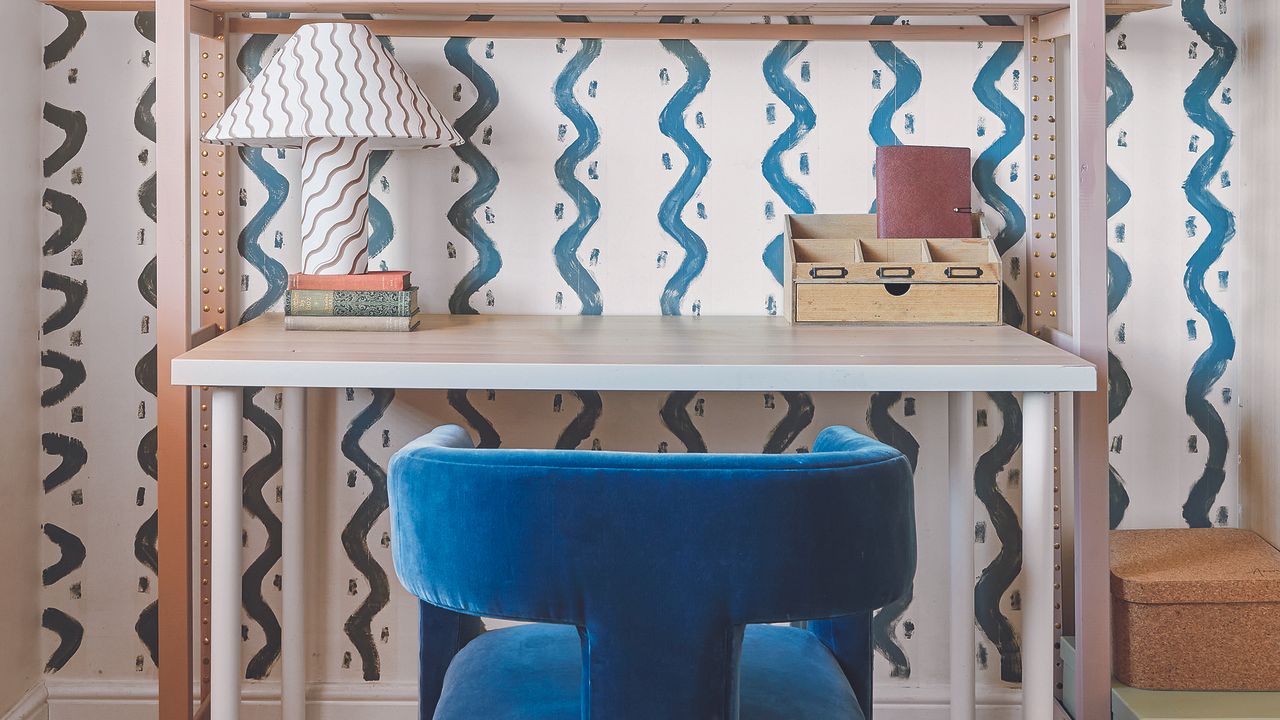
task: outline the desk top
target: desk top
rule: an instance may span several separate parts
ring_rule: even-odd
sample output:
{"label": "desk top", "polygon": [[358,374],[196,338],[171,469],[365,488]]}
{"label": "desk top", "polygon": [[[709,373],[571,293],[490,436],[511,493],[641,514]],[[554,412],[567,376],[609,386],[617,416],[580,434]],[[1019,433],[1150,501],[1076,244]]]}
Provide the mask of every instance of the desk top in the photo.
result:
{"label": "desk top", "polygon": [[304,387],[379,387],[415,389],[718,391],[1095,391],[1096,371],[1090,363],[1010,326],[883,326],[793,325],[778,317],[424,315],[418,331],[407,333],[285,331],[281,315],[266,315],[221,335],[173,360],[172,379],[178,385]]}

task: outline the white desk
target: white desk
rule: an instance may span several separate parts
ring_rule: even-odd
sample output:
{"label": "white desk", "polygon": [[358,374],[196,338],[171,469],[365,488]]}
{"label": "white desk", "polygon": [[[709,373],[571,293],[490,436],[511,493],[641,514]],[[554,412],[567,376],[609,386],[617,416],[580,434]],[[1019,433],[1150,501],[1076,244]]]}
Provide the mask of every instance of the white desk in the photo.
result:
{"label": "white desk", "polygon": [[1023,392],[1022,511],[1024,592],[1022,618],[1024,719],[1047,720],[1053,716],[1054,649],[1053,394],[1096,391],[1095,367],[1073,355],[1011,327],[854,327],[789,324],[777,317],[426,316],[415,333],[349,333],[285,332],[279,315],[262,317],[177,357],[171,366],[174,384],[213,387],[211,662],[211,719],[236,720],[240,702],[241,541],[241,387],[285,387],[283,583],[283,689],[286,720],[304,717],[303,579],[303,440],[305,388],[381,387],[429,389],[788,391],[904,391],[949,393],[951,573],[951,698],[953,719],[974,717],[973,503],[973,391]]}

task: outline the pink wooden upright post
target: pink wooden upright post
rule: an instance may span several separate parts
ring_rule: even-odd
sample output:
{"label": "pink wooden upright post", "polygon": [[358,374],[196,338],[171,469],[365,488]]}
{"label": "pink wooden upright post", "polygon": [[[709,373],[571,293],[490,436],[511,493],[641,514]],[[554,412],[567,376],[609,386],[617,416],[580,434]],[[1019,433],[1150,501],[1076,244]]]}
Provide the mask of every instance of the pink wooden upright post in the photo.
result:
{"label": "pink wooden upright post", "polygon": [[1076,703],[1077,720],[1110,717],[1111,654],[1110,649],[1108,441],[1108,331],[1106,307],[1106,198],[1105,43],[1104,0],[1072,0],[1069,66],[1072,82],[1071,167],[1075,176],[1071,202],[1071,331],[1078,355],[1096,365],[1099,384],[1097,393],[1075,393],[1074,432],[1077,476],[1075,487],[1075,627],[1078,655]]}

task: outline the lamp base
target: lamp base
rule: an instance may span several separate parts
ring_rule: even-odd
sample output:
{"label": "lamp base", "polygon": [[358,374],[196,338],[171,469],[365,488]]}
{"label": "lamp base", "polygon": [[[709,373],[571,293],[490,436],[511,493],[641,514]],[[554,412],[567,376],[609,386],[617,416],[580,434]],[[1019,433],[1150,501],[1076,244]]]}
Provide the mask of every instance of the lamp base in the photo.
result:
{"label": "lamp base", "polygon": [[301,176],[302,207],[301,230],[302,252],[302,272],[308,274],[357,274],[366,272],[368,260],[366,229],[368,210],[368,176],[369,139],[320,137],[309,139],[304,143]]}

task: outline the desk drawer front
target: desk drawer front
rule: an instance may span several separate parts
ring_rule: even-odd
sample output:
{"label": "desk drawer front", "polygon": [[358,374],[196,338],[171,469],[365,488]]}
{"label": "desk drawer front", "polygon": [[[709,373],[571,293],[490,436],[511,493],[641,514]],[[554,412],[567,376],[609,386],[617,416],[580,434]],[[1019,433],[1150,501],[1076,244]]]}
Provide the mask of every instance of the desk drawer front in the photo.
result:
{"label": "desk drawer front", "polygon": [[849,283],[832,282],[828,283],[794,283],[795,322],[845,322],[926,324],[933,323],[1000,324],[1000,285],[995,283]]}

